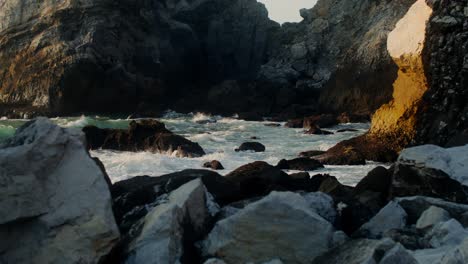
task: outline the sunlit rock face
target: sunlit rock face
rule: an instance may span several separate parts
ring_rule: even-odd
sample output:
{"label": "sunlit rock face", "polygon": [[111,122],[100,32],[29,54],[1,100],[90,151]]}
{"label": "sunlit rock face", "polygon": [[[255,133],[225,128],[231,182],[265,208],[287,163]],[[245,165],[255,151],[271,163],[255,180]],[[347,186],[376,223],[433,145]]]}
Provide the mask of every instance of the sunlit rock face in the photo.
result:
{"label": "sunlit rock face", "polygon": [[374,115],[372,121],[371,133],[378,134],[394,133],[398,134],[399,140],[408,142],[415,136],[415,115],[419,102],[421,98],[428,88],[425,70],[423,64],[422,52],[424,48],[426,35],[426,25],[432,13],[432,9],[426,4],[425,0],[418,0],[409,10],[405,16],[398,22],[394,30],[389,34],[387,42],[387,50],[395,63],[398,67],[398,74],[396,79],[393,83],[393,98],[389,103],[382,106]]}

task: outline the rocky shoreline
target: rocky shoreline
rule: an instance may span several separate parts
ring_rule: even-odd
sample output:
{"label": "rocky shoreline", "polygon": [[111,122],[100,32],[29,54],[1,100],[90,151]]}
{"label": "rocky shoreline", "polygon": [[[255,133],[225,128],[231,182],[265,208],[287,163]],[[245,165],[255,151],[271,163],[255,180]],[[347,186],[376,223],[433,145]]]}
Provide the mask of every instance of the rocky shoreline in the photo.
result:
{"label": "rocky shoreline", "polygon": [[468,207],[467,147],[443,148],[431,145],[426,145],[404,150],[390,169],[379,167],[372,171],[355,187],[344,186],[331,175],[287,174],[282,171],[286,166],[310,166],[305,158],[281,162],[276,167],[261,161],[245,165],[224,176],[205,170],[187,170],[159,177],[136,177],[111,185],[103,167],[88,155],[84,133],[58,127],[43,117],[23,125],[0,149],[1,181],[9,184],[1,185],[0,229],[3,238],[14,238],[23,243],[21,247],[11,247],[7,239],[0,243],[0,261],[8,263],[71,263],[338,263],[461,263],[468,261],[468,252],[465,244],[468,239]]}

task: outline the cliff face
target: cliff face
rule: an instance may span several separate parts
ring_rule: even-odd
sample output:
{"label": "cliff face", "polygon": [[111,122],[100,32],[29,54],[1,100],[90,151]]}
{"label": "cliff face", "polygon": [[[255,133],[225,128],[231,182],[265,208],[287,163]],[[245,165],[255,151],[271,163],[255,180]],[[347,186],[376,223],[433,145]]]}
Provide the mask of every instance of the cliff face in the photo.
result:
{"label": "cliff face", "polygon": [[288,24],[283,26],[277,37],[279,41],[278,45],[272,49],[269,62],[263,66],[259,77],[260,81],[275,86],[289,86],[292,93],[296,93],[298,97],[310,104],[317,104],[317,98],[320,94],[319,103],[322,111],[345,111],[371,113],[391,99],[392,91],[392,83],[396,79],[398,68],[386,49],[387,37],[415,0],[375,1],[344,1],[320,0],[315,7],[309,10],[301,10],[304,21],[298,24]]}
{"label": "cliff face", "polygon": [[147,1],[74,1],[70,0],[50,1],[9,0],[0,2],[0,82],[0,102],[4,108],[10,106],[15,108],[26,106],[62,114],[87,111],[108,112],[133,112],[139,105],[144,108],[163,109],[183,97],[190,98],[207,84],[234,76],[250,76],[264,61],[268,32],[280,26],[268,19],[266,9],[254,0],[228,1],[224,0],[186,1],[157,0]]}
{"label": "cliff face", "polygon": [[424,65],[430,88],[424,95],[417,113],[417,131],[415,139],[416,144],[428,143],[452,146],[462,144],[468,144],[468,35],[468,3],[463,0],[440,0],[433,3],[434,13],[427,26],[427,33],[425,47],[423,54]]}
{"label": "cliff face", "polygon": [[465,1],[430,1],[418,0],[411,8],[403,19],[399,21],[394,31],[389,35],[387,49],[399,68],[398,77],[393,84],[393,100],[379,109],[373,117],[372,122],[371,134],[394,134],[394,138],[398,138],[400,147],[404,147],[408,144],[425,144],[430,143],[442,145],[449,143],[454,144],[466,136],[468,105],[467,81],[468,67],[468,36],[466,32],[468,28],[468,8]]}
{"label": "cliff face", "polygon": [[399,145],[407,145],[414,137],[416,132],[415,130],[416,114],[421,98],[428,88],[427,80],[425,70],[423,64],[422,52],[425,44],[426,30],[426,25],[432,13],[432,9],[426,4],[425,0],[418,0],[412,6],[406,14],[397,24],[395,28],[389,35],[387,42],[387,50],[398,68],[397,78],[393,83],[393,97],[391,101],[378,109],[373,116],[370,133],[380,137],[383,134],[392,134],[396,140],[400,141]]}

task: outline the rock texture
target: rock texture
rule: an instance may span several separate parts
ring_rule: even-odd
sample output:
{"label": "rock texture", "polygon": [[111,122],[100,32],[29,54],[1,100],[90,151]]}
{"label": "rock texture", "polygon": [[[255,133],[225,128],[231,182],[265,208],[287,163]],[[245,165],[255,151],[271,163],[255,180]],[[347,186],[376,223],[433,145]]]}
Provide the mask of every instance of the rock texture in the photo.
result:
{"label": "rock texture", "polygon": [[124,263],[132,264],[145,263],[182,263],[189,260],[194,261],[186,245],[192,243],[201,238],[207,228],[210,215],[207,205],[206,189],[200,179],[196,179],[182,186],[170,194],[167,199],[153,209],[145,216],[139,233],[128,245],[126,249],[127,256]]}
{"label": "rock texture", "polygon": [[108,149],[124,151],[148,151],[161,153],[165,153],[179,157],[199,157],[206,154],[199,144],[191,141],[166,129],[165,124],[155,120],[140,120],[138,121],[132,121],[129,126],[128,130],[114,129],[102,129],[92,126],[88,126],[83,128],[87,138],[89,148],[94,149]]}
{"label": "rock texture", "polygon": [[45,119],[41,118],[30,122],[19,128],[15,135],[0,147],[0,263],[97,263],[108,254],[119,238],[119,234],[112,210],[112,202],[106,175],[87,152],[82,134],[58,127]]}
{"label": "rock texture", "polygon": [[[187,108],[196,107],[200,102],[191,98],[195,95],[211,93],[206,89],[223,80],[242,80],[254,75],[264,61],[271,31],[280,26],[269,20],[265,7],[254,0],[229,1],[225,0],[183,1],[160,0],[144,1],[70,1],[66,0],[37,2],[22,0],[9,0],[1,2],[0,17],[0,101],[4,112],[11,108],[67,114],[86,111],[111,112],[127,112],[163,109],[174,104]],[[226,97],[231,91],[215,89],[210,96],[213,100]],[[222,106],[225,100],[216,102],[215,106]],[[244,103],[245,99],[235,101]]]}
{"label": "rock texture", "polygon": [[[218,222],[203,243],[203,253],[208,256],[220,257],[228,263],[246,263],[251,262],[260,263],[279,258],[286,263],[308,263],[329,249],[333,235],[333,226],[308,207],[306,200],[298,194],[274,192],[261,200],[251,204],[239,212]],[[257,223],[266,223],[261,225]]]}

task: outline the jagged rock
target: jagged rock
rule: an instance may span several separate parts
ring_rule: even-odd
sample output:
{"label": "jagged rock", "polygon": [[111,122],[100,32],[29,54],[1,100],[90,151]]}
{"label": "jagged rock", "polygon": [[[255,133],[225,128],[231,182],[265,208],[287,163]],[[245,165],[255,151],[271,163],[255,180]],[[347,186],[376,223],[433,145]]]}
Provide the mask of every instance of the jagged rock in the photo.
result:
{"label": "jagged rock", "polygon": [[382,259],[386,252],[390,251],[395,246],[395,242],[389,239],[378,240],[362,239],[355,239],[347,242],[338,247],[337,247],[311,262],[314,264],[340,264],[344,263],[351,264],[378,263]]}
{"label": "jagged rock", "polygon": [[119,232],[112,211],[112,202],[105,173],[90,156],[86,149],[83,135],[78,132],[61,128],[44,118],[39,118],[25,124],[17,130],[15,135],[0,146],[0,189],[0,263],[98,263],[108,254],[119,238]]}
{"label": "jagged rock", "polygon": [[397,203],[392,201],[383,208],[368,222],[363,225],[358,231],[359,234],[365,236],[369,238],[380,238],[387,231],[393,229],[400,229],[405,227],[407,222],[407,214],[403,208]]}
{"label": "jagged rock", "polygon": [[279,162],[276,167],[280,169],[289,170],[310,171],[312,171],[320,168],[324,168],[324,167],[321,163],[316,160],[308,158],[295,158],[297,159],[290,160],[286,160],[284,159],[280,161]]}
{"label": "jagged rock", "polygon": [[205,153],[198,143],[195,143],[181,136],[177,135],[166,129],[165,124],[155,120],[142,120],[131,122],[128,130],[112,129],[102,129],[92,126],[88,126],[83,128],[87,138],[90,149],[108,149],[124,151],[147,151],[163,153],[174,154],[178,157],[199,157],[205,155]]}
{"label": "jagged rock", "polygon": [[216,160],[212,160],[214,161],[204,163],[203,166],[203,167],[208,168],[210,168],[214,170],[223,170],[224,168],[220,162]]}
{"label": "jagged rock", "polygon": [[449,201],[466,203],[468,200],[468,189],[464,184],[468,184],[468,180],[466,172],[468,169],[465,164],[468,164],[468,157],[467,153],[468,147],[458,147],[446,149],[431,145],[425,145],[417,147],[406,149],[402,152],[395,166],[392,184],[391,193],[391,197],[398,197],[420,195],[442,198]]}
{"label": "jagged rock", "polygon": [[133,224],[148,213],[149,209],[147,205],[151,205],[160,197],[175,190],[184,184],[198,178],[202,180],[207,189],[214,197],[217,204],[224,205],[241,199],[238,186],[224,177],[214,172],[206,170],[186,170],[156,177],[142,176],[133,178],[115,183],[111,189],[114,200],[114,205],[113,207],[116,218],[122,231],[128,231]]}
{"label": "jagged rock", "polygon": [[125,248],[125,263],[179,263],[185,260],[195,261],[194,249],[189,246],[202,237],[206,231],[211,216],[208,210],[207,203],[206,189],[200,179],[197,179],[185,184],[169,194],[166,200],[149,211],[142,221],[140,231],[131,241]]}
{"label": "jagged rock", "polygon": [[289,120],[285,125],[285,127],[292,128],[303,128],[303,122],[304,122],[302,118],[298,119]]}
{"label": "jagged rock", "polygon": [[411,253],[406,250],[402,245],[398,243],[391,249],[387,252],[385,253],[384,257],[380,260],[379,264],[392,264],[396,263],[403,264],[419,264],[417,260],[413,257]]}
{"label": "jagged rock", "polygon": [[223,260],[214,258],[211,258],[204,262],[204,264],[226,264]]}
{"label": "jagged rock", "polygon": [[468,205],[449,202],[439,199],[429,197],[419,196],[413,197],[406,197],[394,199],[400,206],[404,208],[408,215],[408,224],[415,224],[422,214],[425,211],[432,206],[436,206],[445,210],[449,213],[451,217],[461,221],[463,214],[468,211]]}
{"label": "jagged rock", "polygon": [[448,221],[450,218],[450,214],[445,210],[441,208],[434,206],[430,206],[428,209],[423,212],[421,216],[418,220],[416,224],[416,228],[421,229],[427,228],[428,227],[433,226],[438,223]]}
{"label": "jagged rock", "polygon": [[319,215],[329,222],[333,224],[336,220],[337,214],[335,207],[334,201],[332,197],[326,194],[319,192],[313,192],[309,193],[306,193],[302,195],[311,208]]}
{"label": "jagged rock", "polygon": [[244,142],[246,143],[242,143],[240,147],[234,150],[237,152],[244,151],[264,152],[266,148],[265,147],[263,144],[256,142]]}
{"label": "jagged rock", "polygon": [[[249,205],[239,212],[218,222],[203,243],[203,254],[209,256],[219,256],[229,263],[265,262],[275,258],[279,258],[287,263],[308,263],[318,256],[326,252],[330,247],[333,234],[333,226],[313,211],[308,205],[305,199],[298,194],[274,192],[264,198]],[[265,223],[260,225],[257,223]]]}
{"label": "jagged rock", "polygon": [[[27,108],[62,114],[85,112],[138,112],[139,105],[145,104],[149,110],[163,110],[168,107],[182,109],[201,107],[221,111],[226,102],[231,101],[231,112],[252,104],[242,97],[215,97],[214,104],[209,104],[199,98],[211,98],[208,96],[193,96],[198,94],[209,95],[212,84],[231,77],[242,80],[254,78],[266,56],[272,33],[278,29],[280,25],[268,19],[266,7],[254,0],[241,0],[231,1],[205,0],[193,2],[168,0],[151,2],[120,1],[116,2],[104,0],[73,3],[62,0],[56,3],[42,2],[38,3],[10,0],[3,3],[0,12],[0,34],[3,48],[0,52],[0,89],[3,104],[14,109]],[[270,93],[259,91],[257,96],[261,98]],[[264,104],[267,108],[271,104],[265,100]],[[28,29],[27,35],[22,33],[24,29]],[[238,40],[234,46],[232,39]]]}

